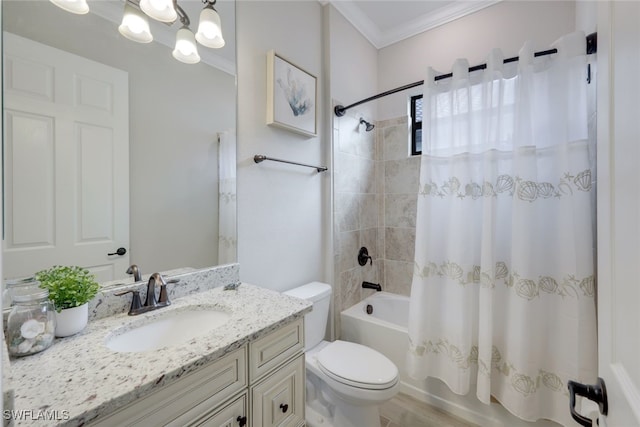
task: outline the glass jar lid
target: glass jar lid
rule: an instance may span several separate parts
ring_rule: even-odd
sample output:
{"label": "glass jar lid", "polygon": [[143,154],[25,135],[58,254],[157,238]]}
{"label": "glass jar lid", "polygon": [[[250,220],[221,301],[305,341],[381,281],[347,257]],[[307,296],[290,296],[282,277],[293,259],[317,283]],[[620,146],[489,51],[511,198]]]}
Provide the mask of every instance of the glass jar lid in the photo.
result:
{"label": "glass jar lid", "polygon": [[49,296],[49,291],[46,289],[39,288],[34,288],[30,293],[26,293],[16,294],[12,296],[13,303],[20,303],[33,302],[43,300],[47,300]]}
{"label": "glass jar lid", "polygon": [[33,286],[38,284],[38,283],[34,276],[31,276],[27,277],[7,279],[5,281],[6,286],[8,289],[13,288],[27,286]]}
{"label": "glass jar lid", "polygon": [[[5,282],[8,296],[12,302],[19,301],[23,301],[31,299],[31,295],[37,295],[41,294],[43,290],[40,286],[40,282],[36,280],[34,276],[8,279]],[[18,298],[25,297],[21,300]]]}

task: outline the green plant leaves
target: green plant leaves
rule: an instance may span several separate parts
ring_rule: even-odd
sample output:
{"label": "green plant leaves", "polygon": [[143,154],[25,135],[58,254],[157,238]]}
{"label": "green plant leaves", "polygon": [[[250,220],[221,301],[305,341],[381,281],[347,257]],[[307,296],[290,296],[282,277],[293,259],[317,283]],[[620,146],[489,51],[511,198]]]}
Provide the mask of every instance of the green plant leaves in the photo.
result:
{"label": "green plant leaves", "polygon": [[95,277],[88,270],[75,266],[54,266],[49,269],[36,273],[36,279],[41,282],[40,287],[49,290],[49,297],[54,303],[56,311],[60,312],[61,310],[80,306],[91,300],[97,293],[99,289],[99,284],[95,281]]}

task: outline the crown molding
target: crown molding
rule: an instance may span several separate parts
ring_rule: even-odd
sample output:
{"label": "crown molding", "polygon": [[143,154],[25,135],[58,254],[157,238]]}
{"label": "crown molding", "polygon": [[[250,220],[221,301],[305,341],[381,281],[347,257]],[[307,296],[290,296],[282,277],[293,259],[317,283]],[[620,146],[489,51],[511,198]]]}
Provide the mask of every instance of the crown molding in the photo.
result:
{"label": "crown molding", "polygon": [[[91,7],[90,12],[107,20],[116,24],[113,31],[118,31],[117,26],[121,24],[124,3],[105,1],[96,1],[91,3]],[[237,75],[235,61],[231,61],[215,53],[215,50],[207,48],[197,49],[202,62],[207,64],[233,76]],[[166,46],[173,50],[174,47],[176,30],[172,29],[170,24],[160,24],[153,27],[153,42],[157,42]],[[150,20],[150,24],[156,21]]]}
{"label": "crown molding", "polygon": [[458,1],[438,9],[433,12],[417,17],[401,25],[386,31],[382,31],[377,24],[367,17],[357,5],[351,0],[328,0],[375,48],[380,49],[403,40],[445,24],[503,1],[499,0]]}

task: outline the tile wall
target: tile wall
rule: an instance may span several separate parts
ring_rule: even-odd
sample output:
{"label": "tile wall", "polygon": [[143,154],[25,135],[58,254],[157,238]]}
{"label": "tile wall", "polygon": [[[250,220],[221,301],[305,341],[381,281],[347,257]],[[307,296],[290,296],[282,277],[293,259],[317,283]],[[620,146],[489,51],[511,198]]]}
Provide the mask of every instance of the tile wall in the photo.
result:
{"label": "tile wall", "polygon": [[[340,331],[339,313],[367,296],[374,291],[361,288],[362,281],[367,281],[380,284],[384,290],[405,295],[410,293],[414,249],[416,208],[420,157],[409,157],[408,122],[407,117],[378,122],[374,131],[366,132],[364,125],[359,124],[360,116],[357,111],[348,111],[345,116],[334,121],[334,212],[335,284],[334,299],[336,331]],[[372,265],[360,266],[357,261],[358,251],[362,246],[366,246],[373,259]]]}

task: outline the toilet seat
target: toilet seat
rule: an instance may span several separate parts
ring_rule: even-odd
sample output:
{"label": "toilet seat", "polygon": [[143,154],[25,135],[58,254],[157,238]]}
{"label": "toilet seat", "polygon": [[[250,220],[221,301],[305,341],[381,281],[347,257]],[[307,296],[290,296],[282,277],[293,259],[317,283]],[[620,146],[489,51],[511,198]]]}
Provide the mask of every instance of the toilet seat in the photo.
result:
{"label": "toilet seat", "polygon": [[376,390],[388,389],[394,386],[398,380],[398,369],[388,358],[375,350],[360,344],[337,340],[328,344],[318,352],[316,358],[319,369],[329,377],[343,384],[363,389]]}

